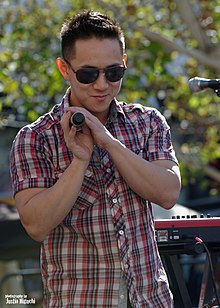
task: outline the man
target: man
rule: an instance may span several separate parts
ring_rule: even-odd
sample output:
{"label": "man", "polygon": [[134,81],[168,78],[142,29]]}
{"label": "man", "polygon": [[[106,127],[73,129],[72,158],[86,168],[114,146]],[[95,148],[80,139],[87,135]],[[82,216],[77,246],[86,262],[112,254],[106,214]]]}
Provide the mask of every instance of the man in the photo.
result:
{"label": "man", "polygon": [[[71,84],[61,103],[35,122],[21,129],[13,144],[11,155],[11,172],[16,203],[22,223],[32,238],[42,242],[41,257],[42,276],[44,287],[44,307],[98,307],[102,308],[119,307],[172,307],[172,295],[169,289],[166,275],[159,256],[155,239],[151,201],[167,209],[174,205],[178,197],[180,189],[180,177],[177,161],[171,144],[169,127],[161,114],[155,109],[118,102],[116,97],[120,90],[127,59],[123,33],[120,27],[108,17],[98,12],[84,11],[64,23],[61,32],[62,57],[57,59],[56,64],[63,77]],[[78,111],[85,116],[85,122],[80,132],[70,122],[70,117]]]}

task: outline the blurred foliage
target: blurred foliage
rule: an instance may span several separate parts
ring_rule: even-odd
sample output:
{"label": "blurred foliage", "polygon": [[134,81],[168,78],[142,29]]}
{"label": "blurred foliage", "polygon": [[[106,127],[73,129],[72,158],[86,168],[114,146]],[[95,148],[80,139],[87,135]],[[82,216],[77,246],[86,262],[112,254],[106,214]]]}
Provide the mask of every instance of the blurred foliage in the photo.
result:
{"label": "blurred foliage", "polygon": [[[206,78],[218,78],[220,67],[216,60],[216,66],[206,64],[210,57],[219,57],[219,34],[217,27],[220,21],[220,1],[187,1],[206,38],[206,47],[202,50],[205,61],[200,61],[201,41],[193,35],[189,25],[183,21],[183,17],[177,5],[178,1],[163,0],[159,1],[147,0],[114,0],[108,1],[74,0],[52,1],[40,0],[31,1],[25,0],[3,0],[0,4],[0,109],[1,113],[0,120],[6,119],[13,120],[32,121],[51,108],[54,104],[59,102],[67,86],[57,69],[55,63],[56,56],[60,56],[59,33],[63,20],[82,9],[88,9],[99,10],[118,20],[125,32],[128,58],[128,68],[123,83],[123,87],[118,99],[124,100],[129,103],[137,102],[146,105],[156,107],[164,114],[171,126],[175,142],[175,147],[180,163],[184,185],[194,180],[199,176],[202,185],[207,187],[209,195],[216,195],[220,193],[220,176],[218,171],[220,159],[219,127],[220,121],[220,98],[210,90],[192,94],[188,86],[188,79],[197,75]],[[198,53],[198,57],[191,54],[192,50]]]}

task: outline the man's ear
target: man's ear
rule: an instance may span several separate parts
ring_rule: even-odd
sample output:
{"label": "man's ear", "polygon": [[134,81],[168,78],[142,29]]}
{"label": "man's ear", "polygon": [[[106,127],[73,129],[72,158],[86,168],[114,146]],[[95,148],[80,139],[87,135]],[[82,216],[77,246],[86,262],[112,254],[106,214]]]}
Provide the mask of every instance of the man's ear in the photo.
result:
{"label": "man's ear", "polygon": [[69,73],[69,69],[68,65],[65,61],[65,60],[60,57],[59,56],[56,60],[56,63],[57,67],[65,80],[70,80]]}
{"label": "man's ear", "polygon": [[127,57],[127,54],[125,52],[123,56],[123,61],[126,68]]}

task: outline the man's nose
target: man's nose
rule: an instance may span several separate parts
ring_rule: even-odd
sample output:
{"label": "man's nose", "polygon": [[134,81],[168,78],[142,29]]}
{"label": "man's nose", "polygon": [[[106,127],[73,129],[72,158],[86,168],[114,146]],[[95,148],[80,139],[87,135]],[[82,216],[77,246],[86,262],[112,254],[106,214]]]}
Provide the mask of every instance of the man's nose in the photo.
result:
{"label": "man's nose", "polygon": [[100,72],[98,77],[96,81],[95,81],[93,85],[94,87],[95,88],[100,90],[104,90],[104,89],[108,88],[109,84],[108,85],[108,81],[105,76],[105,72]]}

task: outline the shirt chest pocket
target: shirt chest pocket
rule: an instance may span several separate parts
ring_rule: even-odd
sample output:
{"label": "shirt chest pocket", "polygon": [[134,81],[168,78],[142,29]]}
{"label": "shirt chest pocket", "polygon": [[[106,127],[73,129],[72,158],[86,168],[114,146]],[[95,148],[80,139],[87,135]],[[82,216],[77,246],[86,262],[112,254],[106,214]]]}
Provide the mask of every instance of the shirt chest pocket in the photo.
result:
{"label": "shirt chest pocket", "polygon": [[137,147],[132,146],[131,151],[132,151],[137,155],[146,160],[148,160],[149,154],[146,147],[144,145],[142,146],[135,146]]}
{"label": "shirt chest pocket", "polygon": [[[95,176],[95,172],[93,171],[92,167],[89,166],[86,171],[84,177],[82,185],[78,196],[76,201],[73,205],[73,209],[80,209],[82,210],[92,206],[98,203],[99,199],[99,187],[98,182]],[[58,176],[56,177],[60,178],[62,176],[63,172],[64,171],[59,170],[59,172],[57,172]],[[73,186],[75,181],[77,180],[73,177]]]}
{"label": "shirt chest pocket", "polygon": [[86,171],[82,185],[77,199],[74,205],[73,204],[73,208],[80,209],[82,210],[95,205],[99,203],[99,184],[97,183],[97,179],[95,176],[94,172],[90,166]]}

